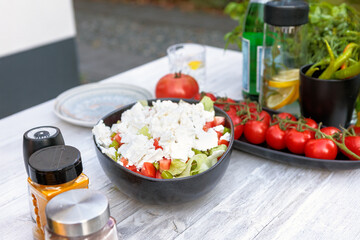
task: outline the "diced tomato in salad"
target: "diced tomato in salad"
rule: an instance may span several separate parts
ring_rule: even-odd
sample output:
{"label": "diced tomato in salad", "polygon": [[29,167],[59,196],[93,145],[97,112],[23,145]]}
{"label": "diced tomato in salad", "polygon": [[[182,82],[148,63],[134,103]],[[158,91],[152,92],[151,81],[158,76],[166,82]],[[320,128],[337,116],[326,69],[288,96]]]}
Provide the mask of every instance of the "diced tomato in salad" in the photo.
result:
{"label": "diced tomato in salad", "polygon": [[167,159],[165,158],[159,161],[159,170],[161,171],[168,170],[170,169],[171,159]]}
{"label": "diced tomato in salad", "polygon": [[[145,162],[139,172],[135,165],[128,165],[128,160],[123,157],[120,160],[123,166],[130,170],[141,174],[148,177],[154,178],[163,179],[162,172],[169,170],[172,162],[171,159],[164,158],[156,163],[153,164],[149,162]],[[206,131],[211,128],[218,126],[225,126],[225,117],[216,116],[214,121],[208,122],[207,121],[203,128],[205,132]],[[223,132],[217,131],[218,139],[218,145],[226,145],[228,148],[229,141],[220,138],[225,134]],[[159,139],[155,137],[154,141],[154,145],[155,149],[164,149],[159,143]],[[112,138],[120,143],[121,139],[120,135],[118,133]],[[216,157],[218,161],[222,157]],[[154,166],[158,164],[158,169]]]}
{"label": "diced tomato in salad", "polygon": [[149,177],[155,178],[156,176],[156,169],[152,163],[148,162],[144,162],[143,166],[140,171],[142,175]]}

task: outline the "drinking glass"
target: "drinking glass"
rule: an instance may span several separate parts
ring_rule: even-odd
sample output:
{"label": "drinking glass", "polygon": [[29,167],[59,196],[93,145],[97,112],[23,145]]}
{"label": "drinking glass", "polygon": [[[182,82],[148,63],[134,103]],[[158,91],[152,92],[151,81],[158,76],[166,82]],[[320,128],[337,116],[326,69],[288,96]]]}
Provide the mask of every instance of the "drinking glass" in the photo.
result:
{"label": "drinking glass", "polygon": [[167,54],[169,61],[170,73],[180,72],[192,76],[199,84],[200,91],[206,91],[206,70],[205,65],[206,53],[205,46],[199,44],[191,43],[181,43],[170,46],[167,50]]}

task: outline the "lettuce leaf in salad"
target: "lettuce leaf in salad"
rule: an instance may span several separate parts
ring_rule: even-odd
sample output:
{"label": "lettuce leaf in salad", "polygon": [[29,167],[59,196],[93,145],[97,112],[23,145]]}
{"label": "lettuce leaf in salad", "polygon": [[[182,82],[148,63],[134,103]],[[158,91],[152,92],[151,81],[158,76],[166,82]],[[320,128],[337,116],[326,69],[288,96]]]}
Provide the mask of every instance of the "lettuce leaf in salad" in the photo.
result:
{"label": "lettuce leaf in salad", "polygon": [[204,96],[200,102],[201,103],[204,105],[204,110],[206,111],[213,112],[214,110],[214,103],[208,96]]}
{"label": "lettuce leaf in salad", "polygon": [[173,159],[171,162],[170,167],[167,171],[171,173],[174,176],[181,174],[186,168],[186,163],[185,163],[178,159]]}
{"label": "lettuce leaf in salad", "polygon": [[220,145],[215,147],[209,150],[209,156],[203,153],[200,153],[195,155],[191,158],[189,160],[186,164],[186,166],[183,172],[176,177],[185,177],[195,175],[199,173],[203,172],[207,170],[217,163],[219,157],[220,157],[224,154],[227,149],[227,146],[223,144]]}
{"label": "lettuce leaf in salad", "polygon": [[194,155],[200,154],[204,154],[208,156],[210,155],[209,151],[203,151],[196,149],[192,148],[192,151],[196,154]]}
{"label": "lettuce leaf in salad", "polygon": [[210,156],[209,156],[201,162],[201,165],[196,168],[193,173],[197,174],[203,172],[207,170],[217,163],[219,157],[223,155],[227,148],[227,146],[222,144],[211,149],[210,152]]}
{"label": "lettuce leaf in salad", "polygon": [[148,106],[148,101],[146,100],[139,100],[138,102],[143,106]]}
{"label": "lettuce leaf in salad", "polygon": [[186,168],[185,169],[178,177],[184,177],[191,176],[197,174],[202,164],[207,157],[205,154],[197,154],[190,158],[186,164]]}
{"label": "lettuce leaf in salad", "polygon": [[140,129],[139,128],[138,134],[140,134],[148,137],[149,140],[151,137],[151,135],[150,135],[148,126],[145,125],[145,126]]}
{"label": "lettuce leaf in salad", "polygon": [[207,157],[207,162],[209,163],[210,167],[214,165],[218,160],[218,158],[222,156],[225,152],[227,150],[227,146],[223,144],[220,145],[215,147],[210,150],[210,155],[211,156]]}

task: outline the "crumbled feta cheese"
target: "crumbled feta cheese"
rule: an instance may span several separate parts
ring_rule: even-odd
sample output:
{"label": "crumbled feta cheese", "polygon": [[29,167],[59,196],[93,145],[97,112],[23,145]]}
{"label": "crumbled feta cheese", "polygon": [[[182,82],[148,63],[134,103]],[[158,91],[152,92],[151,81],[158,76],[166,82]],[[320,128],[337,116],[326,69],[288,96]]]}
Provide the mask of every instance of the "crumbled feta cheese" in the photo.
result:
{"label": "crumbled feta cheese", "polygon": [[224,126],[222,125],[217,125],[219,126],[215,126],[213,129],[216,131],[223,133],[224,131]]}
{"label": "crumbled feta cheese", "polygon": [[110,158],[115,159],[116,149],[113,147],[108,148],[100,147],[102,152],[103,153],[109,156]]}
{"label": "crumbled feta cheese", "polygon": [[220,140],[225,140],[229,142],[230,142],[230,135],[227,131],[223,136],[220,137]]}
{"label": "crumbled feta cheese", "polygon": [[197,139],[195,139],[195,144],[194,148],[199,150],[201,151],[205,151],[214,147],[218,146],[218,139],[216,131],[214,129],[210,128],[207,132],[203,131],[198,133],[197,135]]}
{"label": "crumbled feta cheese", "polygon": [[[152,103],[153,107],[144,106],[139,103],[135,104],[132,108],[124,112],[121,118],[121,122],[114,124],[111,128],[107,127],[101,122],[92,129],[98,144],[106,148],[111,143],[110,136],[111,132],[116,132],[120,133],[122,145],[118,148],[118,154],[127,159],[130,165],[134,165],[138,168],[141,168],[144,162],[156,162],[164,158],[174,159],[178,159],[184,162],[195,155],[193,149],[204,151],[208,150],[218,145],[218,137],[216,131],[220,131],[223,132],[223,127],[216,127],[215,130],[211,128],[206,132],[202,129],[205,123],[214,120],[215,113],[204,110],[203,104],[192,104],[182,101],[175,103],[171,101],[163,101],[157,100]],[[142,135],[139,132],[145,125],[148,129],[148,131],[152,138]],[[159,139],[159,144],[162,148],[155,149],[154,144],[154,139]],[[107,154],[115,154],[112,150],[108,150]]]}
{"label": "crumbled feta cheese", "polygon": [[100,145],[106,147],[108,147],[111,143],[112,141],[110,137],[111,137],[111,132],[110,127],[106,126],[103,122],[102,119],[92,130],[92,131],[95,136],[96,142]]}

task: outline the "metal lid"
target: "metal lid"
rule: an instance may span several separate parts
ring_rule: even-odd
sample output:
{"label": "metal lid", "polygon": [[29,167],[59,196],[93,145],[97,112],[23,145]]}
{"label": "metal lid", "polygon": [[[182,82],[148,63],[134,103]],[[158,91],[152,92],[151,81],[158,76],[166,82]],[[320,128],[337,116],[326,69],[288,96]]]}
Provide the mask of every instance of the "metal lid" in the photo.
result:
{"label": "metal lid", "polygon": [[50,231],[59,235],[70,237],[85,236],[97,232],[105,226],[110,217],[110,213],[108,201],[105,195],[88,189],[75,189],[63,193],[56,196],[50,200],[46,207],[47,226]]}
{"label": "metal lid", "polygon": [[29,163],[29,175],[32,181],[42,185],[56,185],[65,183],[73,180],[81,174],[83,169],[82,166],[81,156],[79,150],[71,146],[61,145],[57,145],[44,148],[37,151],[30,156]]}
{"label": "metal lid", "polygon": [[283,0],[281,1],[271,1],[266,3],[264,9],[264,22],[271,25],[276,26],[297,26],[305,24],[308,22],[309,5],[305,2],[301,0]]}
{"label": "metal lid", "polygon": [[25,167],[28,174],[29,174],[28,169],[28,162],[31,155],[35,152],[43,148],[56,145],[65,145],[64,140],[60,130],[56,127],[50,126],[40,126],[31,129],[25,132],[23,136],[23,152]]}

